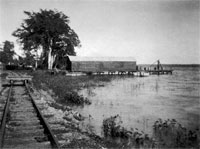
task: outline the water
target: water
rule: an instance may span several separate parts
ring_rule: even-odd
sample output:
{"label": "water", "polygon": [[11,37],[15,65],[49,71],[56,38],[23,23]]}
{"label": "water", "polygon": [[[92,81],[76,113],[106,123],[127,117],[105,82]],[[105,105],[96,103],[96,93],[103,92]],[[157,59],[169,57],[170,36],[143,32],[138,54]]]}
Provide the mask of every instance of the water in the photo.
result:
{"label": "water", "polygon": [[84,121],[92,127],[96,134],[102,135],[102,125],[103,119],[119,114],[123,122],[122,125],[128,129],[133,128],[137,128],[142,131],[151,135],[152,133],[152,126],[155,121],[159,118],[166,119],[175,119],[187,128],[194,129],[200,126],[200,69],[198,68],[186,67],[182,68],[180,67],[176,67],[172,75],[162,75],[160,76],[154,75],[147,77],[142,78],[134,77],[115,77],[111,82],[107,83],[103,87],[89,88],[81,90],[80,93],[92,101],[92,104],[87,106],[77,108],[77,110],[85,116],[90,117]]}

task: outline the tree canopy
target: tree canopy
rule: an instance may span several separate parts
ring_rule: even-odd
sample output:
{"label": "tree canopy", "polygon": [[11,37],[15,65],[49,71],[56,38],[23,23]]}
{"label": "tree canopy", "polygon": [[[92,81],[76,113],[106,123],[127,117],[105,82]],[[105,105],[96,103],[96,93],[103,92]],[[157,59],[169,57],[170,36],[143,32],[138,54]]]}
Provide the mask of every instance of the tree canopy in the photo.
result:
{"label": "tree canopy", "polygon": [[13,35],[19,39],[17,40],[21,43],[23,50],[28,51],[36,50],[42,47],[42,51],[43,50],[41,59],[43,59],[46,66],[48,62],[48,68],[52,67],[53,65],[52,63],[50,66],[50,62],[55,61],[56,56],[62,56],[67,54],[70,55],[76,55],[76,53],[74,47],[79,47],[80,45],[80,41],[77,34],[75,32],[69,25],[69,17],[64,14],[61,12],[50,10],[42,10],[42,9],[38,12],[32,12],[24,11],[24,13],[28,16],[17,30],[13,32]]}
{"label": "tree canopy", "polygon": [[35,64],[35,59],[36,61],[35,56],[36,55],[34,55],[30,52],[29,51],[25,53],[24,56],[24,57],[19,56],[18,62],[20,65],[29,66],[31,65],[32,66],[36,65]]}
{"label": "tree canopy", "polygon": [[14,49],[14,43],[13,43],[9,41],[5,41],[4,43],[3,41],[3,45],[0,52],[0,61],[5,64],[10,64],[15,62],[13,61],[15,61],[13,57],[14,57],[15,54]]}

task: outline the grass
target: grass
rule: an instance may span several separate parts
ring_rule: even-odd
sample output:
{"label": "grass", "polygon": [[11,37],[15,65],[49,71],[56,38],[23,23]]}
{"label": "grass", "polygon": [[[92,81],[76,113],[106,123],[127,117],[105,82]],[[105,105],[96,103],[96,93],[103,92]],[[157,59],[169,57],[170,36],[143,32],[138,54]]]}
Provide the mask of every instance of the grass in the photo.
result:
{"label": "grass", "polygon": [[78,105],[91,104],[91,101],[90,101],[77,93],[80,89],[85,88],[99,86],[104,86],[101,84],[107,82],[111,81],[112,77],[102,76],[78,76],[74,77],[66,76],[62,74],[58,74],[52,75],[46,71],[45,71],[37,70],[39,71],[29,72],[27,71],[26,73],[33,76],[33,82],[34,86],[38,89],[43,89],[47,91],[50,89],[54,92],[57,97],[58,95],[57,101],[61,103],[64,103],[72,105]]}
{"label": "grass", "polygon": [[128,130],[120,125],[123,123],[120,121],[120,117],[121,116],[117,115],[116,116],[112,116],[108,118],[104,119],[102,128],[104,133],[105,138],[111,138],[114,140],[120,139],[120,143],[117,145],[119,146],[127,148],[132,148],[130,147],[137,148],[198,148],[199,146],[200,133],[198,129],[192,131],[185,128],[179,123],[174,119],[170,120],[171,119],[165,120],[159,119],[154,123],[153,128],[153,133],[154,133],[153,137],[149,137],[148,135],[143,133],[142,130],[140,133],[137,129],[133,130]]}

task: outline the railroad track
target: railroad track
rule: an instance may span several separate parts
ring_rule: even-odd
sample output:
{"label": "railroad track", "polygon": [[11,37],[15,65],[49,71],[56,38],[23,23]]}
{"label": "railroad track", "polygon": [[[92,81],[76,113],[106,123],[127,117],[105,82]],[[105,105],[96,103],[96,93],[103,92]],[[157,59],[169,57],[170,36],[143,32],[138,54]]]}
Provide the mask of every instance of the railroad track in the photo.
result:
{"label": "railroad track", "polygon": [[[4,87],[2,91],[1,90],[2,98],[0,101],[0,120],[1,118],[0,127],[0,148],[59,148],[58,142],[56,138],[52,132],[48,124],[45,120],[36,104],[31,95],[28,87],[26,81],[22,79],[23,84],[17,83],[17,87],[14,82],[11,82],[10,86]],[[19,78],[22,77],[21,75],[13,74],[12,75]]]}

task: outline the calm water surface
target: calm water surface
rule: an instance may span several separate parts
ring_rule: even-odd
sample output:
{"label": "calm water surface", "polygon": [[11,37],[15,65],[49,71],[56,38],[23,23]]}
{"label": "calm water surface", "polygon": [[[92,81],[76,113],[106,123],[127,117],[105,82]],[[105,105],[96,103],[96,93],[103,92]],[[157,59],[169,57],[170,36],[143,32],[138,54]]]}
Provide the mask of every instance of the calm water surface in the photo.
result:
{"label": "calm water surface", "polygon": [[103,119],[119,114],[123,122],[122,125],[128,129],[132,128],[136,128],[149,134],[152,134],[152,126],[155,121],[159,118],[166,119],[170,119],[174,118],[183,125],[188,128],[192,129],[197,128],[200,124],[200,68],[193,68],[187,67],[185,68],[175,68],[173,75],[164,75],[160,76],[154,75],[147,77],[142,78],[136,77],[115,77],[111,82],[107,83],[103,87],[89,88],[81,90],[80,93],[91,100],[92,104],[81,108],[77,108],[77,110],[87,117],[91,115],[90,119],[86,119],[85,122],[94,127],[96,134],[101,135],[102,130],[101,130]]}

